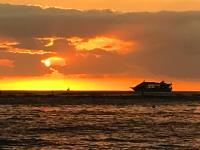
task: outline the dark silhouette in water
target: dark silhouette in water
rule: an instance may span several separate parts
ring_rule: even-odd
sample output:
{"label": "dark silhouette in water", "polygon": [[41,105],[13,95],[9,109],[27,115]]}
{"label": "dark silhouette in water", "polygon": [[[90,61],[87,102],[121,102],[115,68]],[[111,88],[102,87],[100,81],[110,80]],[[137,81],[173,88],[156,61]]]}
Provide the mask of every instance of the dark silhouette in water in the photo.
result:
{"label": "dark silhouette in water", "polygon": [[172,86],[171,82],[170,84],[163,82],[165,81],[157,82],[144,82],[146,81],[143,82],[138,85],[134,87],[130,87],[136,92],[143,92],[141,93],[148,92],[172,92]]}

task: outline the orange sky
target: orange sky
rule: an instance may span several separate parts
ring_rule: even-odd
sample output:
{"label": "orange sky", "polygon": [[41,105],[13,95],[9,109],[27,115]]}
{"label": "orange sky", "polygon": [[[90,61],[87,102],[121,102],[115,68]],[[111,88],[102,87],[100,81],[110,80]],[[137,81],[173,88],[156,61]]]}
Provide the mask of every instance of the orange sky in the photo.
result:
{"label": "orange sky", "polygon": [[[159,79],[149,78],[141,78],[119,77],[109,77],[91,78],[78,76],[76,75],[68,77],[69,76],[57,75],[51,76],[46,75],[48,76],[28,77],[4,77],[0,78],[1,83],[0,90],[32,90],[36,91],[57,90],[67,90],[68,88],[75,91],[78,90],[84,90],[88,91],[97,90],[103,90],[112,91],[116,90],[123,91],[128,91],[132,89],[130,87],[136,86],[139,83],[145,80],[146,81],[153,81],[160,82],[160,80]],[[176,91],[200,91],[200,82],[195,82],[172,79],[166,79],[165,81],[174,83],[173,84],[173,90]]]}
{"label": "orange sky", "polygon": [[116,0],[66,0],[0,0],[0,3],[5,3],[22,4],[31,5],[29,4],[35,5],[50,6],[54,6],[67,8],[82,9],[111,9],[119,11],[151,11],[172,10],[178,11],[189,10],[199,10],[200,8],[200,0]]}
{"label": "orange sky", "polygon": [[[0,90],[35,90],[33,91],[42,90],[67,90],[68,88],[71,90],[90,90],[88,91],[95,90],[106,90],[110,91],[111,90],[115,90],[124,91],[131,90],[130,87],[135,86],[139,83],[143,81],[142,79],[132,78],[117,78],[113,77],[113,78],[109,77],[105,78],[85,78],[87,79],[81,78],[69,78],[67,77],[63,78],[43,77],[31,77],[26,78],[10,78],[1,80],[1,85]],[[200,89],[199,82],[189,82],[173,80],[169,80],[173,82],[173,87],[174,91],[200,91]],[[152,78],[153,81],[158,81],[159,83],[159,80],[153,79]],[[150,78],[149,81],[151,81],[152,80]]]}
{"label": "orange sky", "polygon": [[[179,91],[200,91],[200,72],[197,68],[200,66],[199,43],[200,31],[199,20],[200,12],[183,12],[183,10],[196,10],[200,9],[200,0],[128,0],[109,0],[105,1],[99,0],[75,0],[71,1],[63,0],[56,1],[56,0],[47,1],[37,0],[28,1],[12,0],[6,1],[0,0],[0,3],[14,3],[11,5],[6,5],[0,4],[0,90],[65,90],[69,88],[72,90],[130,90],[130,87],[135,85],[144,80],[149,81],[161,81],[172,82],[174,90]],[[181,12],[133,13],[122,13],[98,10],[99,11],[84,11],[63,9],[63,8],[86,9],[113,9],[119,11],[146,11],[175,10]],[[32,7],[29,5],[55,6],[63,7],[55,9],[43,8],[39,6]],[[25,4],[25,6],[14,5],[16,4]]]}

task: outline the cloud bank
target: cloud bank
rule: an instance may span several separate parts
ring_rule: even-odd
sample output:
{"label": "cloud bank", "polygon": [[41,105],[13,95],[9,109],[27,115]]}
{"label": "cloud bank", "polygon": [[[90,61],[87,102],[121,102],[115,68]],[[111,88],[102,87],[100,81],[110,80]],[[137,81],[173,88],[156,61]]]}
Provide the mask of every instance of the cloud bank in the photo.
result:
{"label": "cloud bank", "polygon": [[90,76],[106,76],[149,77],[149,76],[157,78],[165,77],[192,80],[200,80],[200,70],[198,69],[200,65],[200,41],[200,12],[169,12],[147,13],[127,13],[113,12],[109,10],[98,10],[82,11],[71,9],[66,9],[50,8],[44,9],[37,6],[29,6],[0,4],[0,58],[1,62],[0,69],[0,76],[35,76],[47,74],[52,71],[41,62],[43,60],[51,60],[47,58],[62,58],[62,65],[51,64],[59,72],[65,75],[76,74],[86,74]]}

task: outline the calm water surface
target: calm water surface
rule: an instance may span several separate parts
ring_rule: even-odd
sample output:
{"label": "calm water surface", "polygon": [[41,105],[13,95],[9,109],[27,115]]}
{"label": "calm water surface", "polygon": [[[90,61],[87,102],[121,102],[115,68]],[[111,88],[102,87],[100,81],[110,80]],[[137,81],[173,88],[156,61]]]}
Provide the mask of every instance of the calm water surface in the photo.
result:
{"label": "calm water surface", "polygon": [[14,149],[18,150],[29,149],[56,150],[54,149],[84,149],[137,149],[200,149],[200,102],[183,103],[155,104],[156,107],[150,104],[142,104],[121,106],[107,105],[64,105],[48,106],[8,105],[0,105],[0,149]]}

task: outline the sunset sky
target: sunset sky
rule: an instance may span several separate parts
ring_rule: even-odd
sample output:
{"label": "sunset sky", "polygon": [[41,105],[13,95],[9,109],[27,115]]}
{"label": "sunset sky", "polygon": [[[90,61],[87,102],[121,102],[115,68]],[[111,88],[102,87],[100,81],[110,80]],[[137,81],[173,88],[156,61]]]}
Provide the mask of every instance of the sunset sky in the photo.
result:
{"label": "sunset sky", "polygon": [[72,90],[130,90],[130,87],[144,80],[149,81],[159,81],[163,80],[173,83],[174,90],[200,90],[200,41],[200,0],[93,0],[34,0],[0,0],[0,90],[65,90],[69,88]]}

